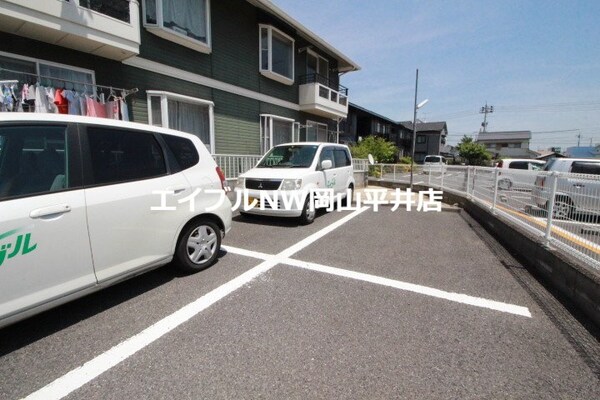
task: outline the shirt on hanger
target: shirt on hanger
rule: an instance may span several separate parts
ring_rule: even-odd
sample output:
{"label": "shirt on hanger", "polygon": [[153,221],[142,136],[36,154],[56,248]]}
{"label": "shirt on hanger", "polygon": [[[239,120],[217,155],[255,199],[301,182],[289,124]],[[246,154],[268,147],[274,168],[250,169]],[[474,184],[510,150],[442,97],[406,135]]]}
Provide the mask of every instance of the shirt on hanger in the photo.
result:
{"label": "shirt on hanger", "polygon": [[56,89],[55,94],[54,103],[58,108],[58,112],[61,114],[68,114],[68,101],[62,94],[64,90],[65,89]]}
{"label": "shirt on hanger", "polygon": [[68,101],[68,114],[73,115],[81,115],[81,108],[79,100],[80,97],[79,94],[71,90],[65,90],[62,92],[62,96],[66,98]]}

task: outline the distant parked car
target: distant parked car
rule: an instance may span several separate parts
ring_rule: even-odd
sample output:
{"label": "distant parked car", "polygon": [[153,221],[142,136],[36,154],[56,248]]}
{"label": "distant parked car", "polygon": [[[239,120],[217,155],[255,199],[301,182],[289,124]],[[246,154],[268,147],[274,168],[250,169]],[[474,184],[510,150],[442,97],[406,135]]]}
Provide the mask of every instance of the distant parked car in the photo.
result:
{"label": "distant parked car", "polygon": [[446,171],[446,167],[447,161],[443,156],[435,155],[427,155],[424,160],[423,173],[427,174],[432,173],[441,173],[442,171]]}
{"label": "distant parked car", "polygon": [[538,171],[542,170],[545,164],[545,161],[526,159],[501,159],[495,167],[501,169],[498,182],[498,189],[509,190],[512,188],[531,190],[535,182],[536,176],[533,171]]}
{"label": "distant parked car", "polygon": [[[557,158],[549,161],[543,170],[547,172],[559,172],[552,217],[561,218],[571,218],[577,213],[600,215],[600,159],[583,159]],[[552,189],[552,178],[547,174],[541,174],[536,178],[535,185],[532,191],[532,199],[539,207],[547,209],[549,205],[550,194]]]}

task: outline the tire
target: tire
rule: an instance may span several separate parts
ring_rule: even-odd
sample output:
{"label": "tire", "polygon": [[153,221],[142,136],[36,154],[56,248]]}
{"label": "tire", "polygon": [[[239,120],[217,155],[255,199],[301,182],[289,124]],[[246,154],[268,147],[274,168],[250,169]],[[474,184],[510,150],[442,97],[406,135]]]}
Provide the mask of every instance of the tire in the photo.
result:
{"label": "tire", "polygon": [[350,192],[348,196],[346,196],[345,200],[344,198],[342,203],[344,207],[350,207],[354,196],[354,187],[353,185],[349,185],[348,189]]}
{"label": "tire", "polygon": [[302,225],[308,225],[314,222],[314,220],[316,216],[316,210],[313,206],[313,208],[311,212],[310,201],[310,196],[307,196],[303,207],[302,212],[299,218]]}
{"label": "tire", "polygon": [[510,190],[512,186],[512,182],[508,179],[504,178],[506,179],[501,179],[498,183],[498,188],[502,190]]}
{"label": "tire", "polygon": [[184,229],[177,245],[174,257],[175,265],[180,269],[186,272],[191,273],[203,270],[215,263],[221,246],[221,231],[217,224],[209,220],[200,219],[188,224]]}
{"label": "tire", "polygon": [[567,197],[563,196],[555,197],[555,201],[553,210],[552,217],[556,219],[571,219],[574,213],[574,209],[572,201]]}

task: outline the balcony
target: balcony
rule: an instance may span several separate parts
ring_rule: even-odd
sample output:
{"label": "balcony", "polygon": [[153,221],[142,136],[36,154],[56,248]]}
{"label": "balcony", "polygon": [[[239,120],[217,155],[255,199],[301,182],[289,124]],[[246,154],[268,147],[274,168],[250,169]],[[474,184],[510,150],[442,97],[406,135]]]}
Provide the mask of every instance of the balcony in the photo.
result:
{"label": "balcony", "polygon": [[331,81],[325,77],[317,74],[310,74],[299,77],[299,102],[300,110],[303,111],[328,118],[346,117],[348,112],[348,89],[340,85],[333,85]]}
{"label": "balcony", "polygon": [[139,4],[137,0],[0,0],[0,30],[9,33],[33,39],[115,60],[121,61],[139,54],[140,38]]}

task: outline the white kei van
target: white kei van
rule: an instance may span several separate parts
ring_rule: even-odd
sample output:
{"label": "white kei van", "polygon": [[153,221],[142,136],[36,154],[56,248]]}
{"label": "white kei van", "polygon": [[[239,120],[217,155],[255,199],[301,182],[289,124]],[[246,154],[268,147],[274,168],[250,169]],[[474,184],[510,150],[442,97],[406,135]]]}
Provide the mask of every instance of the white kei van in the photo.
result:
{"label": "white kei van", "polygon": [[[319,207],[313,194],[311,203],[311,193],[322,189],[349,202],[355,186],[351,153],[346,145],[314,142],[297,142],[275,146],[261,159],[255,167],[240,176],[236,188],[238,198],[244,198],[240,208],[240,214],[254,214],[270,216],[299,217],[302,224],[309,224],[313,222],[316,214],[315,209]],[[275,199],[270,203],[268,199]]]}
{"label": "white kei van", "polygon": [[231,204],[225,195],[224,176],[203,144],[196,136],[167,129],[120,121],[63,115],[27,113],[0,113],[0,327],[170,262],[189,273],[203,269],[216,262],[222,238],[231,228]]}
{"label": "white kei van", "polygon": [[442,156],[436,155],[427,155],[424,159],[423,173],[427,174],[434,173],[438,173],[445,172],[447,167],[446,165],[447,163],[446,159]]}

